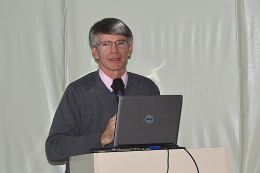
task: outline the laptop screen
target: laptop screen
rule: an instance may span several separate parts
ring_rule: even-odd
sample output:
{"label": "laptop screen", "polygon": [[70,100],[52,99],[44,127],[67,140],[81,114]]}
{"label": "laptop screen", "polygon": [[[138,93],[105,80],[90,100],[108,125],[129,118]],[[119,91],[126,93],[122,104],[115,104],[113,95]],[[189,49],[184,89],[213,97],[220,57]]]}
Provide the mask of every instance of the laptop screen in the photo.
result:
{"label": "laptop screen", "polygon": [[179,128],[180,118],[182,106],[182,101],[183,97],[180,95],[166,95],[144,96],[131,96],[125,95],[119,97],[119,101],[117,117],[114,142],[114,147],[124,148],[131,147],[136,147],[162,145],[170,144],[177,145],[177,141]]}

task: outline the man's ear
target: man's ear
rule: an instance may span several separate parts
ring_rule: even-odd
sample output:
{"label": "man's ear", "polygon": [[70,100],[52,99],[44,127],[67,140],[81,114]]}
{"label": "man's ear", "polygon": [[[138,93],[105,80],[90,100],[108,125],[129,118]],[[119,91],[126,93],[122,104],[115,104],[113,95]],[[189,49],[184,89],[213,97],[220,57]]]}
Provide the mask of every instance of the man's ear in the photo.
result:
{"label": "man's ear", "polygon": [[128,59],[132,58],[131,57],[132,52],[133,48],[133,44],[131,44],[130,46],[129,44],[128,53]]}
{"label": "man's ear", "polygon": [[98,51],[97,53],[97,48],[93,46],[91,49],[92,51],[92,53],[95,59],[98,60],[99,58]]}

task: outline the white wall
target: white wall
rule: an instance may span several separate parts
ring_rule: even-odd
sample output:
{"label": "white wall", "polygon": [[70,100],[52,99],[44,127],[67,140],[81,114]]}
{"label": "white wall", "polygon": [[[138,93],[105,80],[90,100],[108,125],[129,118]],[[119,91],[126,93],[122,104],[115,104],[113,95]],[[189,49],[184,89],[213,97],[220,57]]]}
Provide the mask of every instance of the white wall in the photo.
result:
{"label": "white wall", "polygon": [[259,115],[260,37],[260,16],[259,12],[260,4],[257,0],[236,1],[232,0],[158,0],[122,1],[102,0],[97,1],[91,0],[43,0],[31,1],[0,0],[0,65],[1,79],[0,91],[1,96],[0,105],[0,148],[1,152],[0,161],[0,172],[7,173],[22,172],[26,173],[55,172],[64,172],[64,166],[53,166],[48,163],[45,154],[44,145],[55,110],[67,84],[88,73],[97,69],[88,44],[88,31],[95,22],[106,17],[115,17],[124,21],[132,30],[134,37],[134,49],[132,57],[128,64],[128,70],[149,77],[156,82],[160,89],[162,94],[182,94],[184,99],[179,138],[179,145],[189,148],[214,147],[229,147],[230,157],[230,173],[258,173],[260,169],[258,123],[260,122]]}

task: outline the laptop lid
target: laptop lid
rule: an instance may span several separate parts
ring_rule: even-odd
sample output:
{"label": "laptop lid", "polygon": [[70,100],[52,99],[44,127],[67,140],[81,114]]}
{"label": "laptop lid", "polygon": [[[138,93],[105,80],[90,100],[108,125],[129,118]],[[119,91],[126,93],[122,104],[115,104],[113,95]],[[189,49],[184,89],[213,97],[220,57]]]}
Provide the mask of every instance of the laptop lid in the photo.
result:
{"label": "laptop lid", "polygon": [[119,101],[117,117],[114,142],[114,147],[120,147],[124,148],[129,147],[137,147],[157,145],[163,145],[170,144],[177,145],[177,141],[179,128],[180,118],[182,105],[182,101],[183,97],[180,95],[166,95],[144,96],[132,96],[127,95],[119,97]]}

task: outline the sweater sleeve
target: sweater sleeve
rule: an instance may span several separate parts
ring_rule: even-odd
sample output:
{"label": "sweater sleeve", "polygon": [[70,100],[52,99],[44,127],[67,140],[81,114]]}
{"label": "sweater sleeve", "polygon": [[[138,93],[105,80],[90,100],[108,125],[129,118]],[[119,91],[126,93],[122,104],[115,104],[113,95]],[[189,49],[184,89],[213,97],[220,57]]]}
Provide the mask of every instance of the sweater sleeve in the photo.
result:
{"label": "sweater sleeve", "polygon": [[85,135],[81,136],[79,135],[80,127],[80,112],[78,107],[81,101],[79,95],[75,96],[75,94],[69,85],[62,98],[55,114],[49,134],[45,144],[46,154],[49,161],[54,162],[68,161],[70,156],[89,153],[90,148],[95,148],[102,147],[101,140],[101,134],[97,132],[96,134]]}

